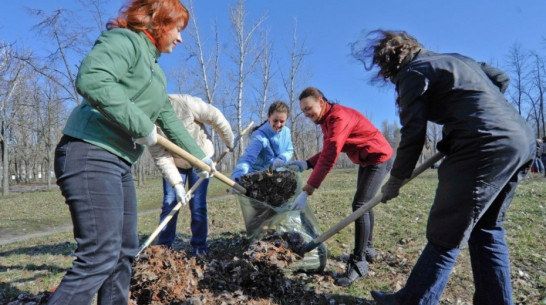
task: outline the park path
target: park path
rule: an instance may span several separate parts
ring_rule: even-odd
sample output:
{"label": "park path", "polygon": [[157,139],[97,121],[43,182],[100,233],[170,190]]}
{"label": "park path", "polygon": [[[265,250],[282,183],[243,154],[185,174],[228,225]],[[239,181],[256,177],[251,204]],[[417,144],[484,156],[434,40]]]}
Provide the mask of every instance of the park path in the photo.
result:
{"label": "park path", "polygon": [[[71,231],[73,227],[71,223],[69,224],[63,225],[49,228],[49,229],[43,231],[26,234],[22,235],[10,236],[4,236],[0,237],[0,245],[2,245],[25,240],[32,238],[47,236],[47,235],[61,233]],[[153,210],[148,210],[137,213],[139,217],[151,214],[159,214],[162,209],[151,209]],[[208,198],[208,202],[211,202],[225,199],[234,196],[228,193],[228,195],[224,195],[211,198]]]}

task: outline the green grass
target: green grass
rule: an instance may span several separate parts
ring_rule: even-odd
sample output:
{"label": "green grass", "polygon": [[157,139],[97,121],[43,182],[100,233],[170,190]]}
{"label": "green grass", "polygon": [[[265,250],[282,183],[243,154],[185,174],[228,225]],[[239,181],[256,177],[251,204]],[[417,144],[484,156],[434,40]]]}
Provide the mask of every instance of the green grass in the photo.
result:
{"label": "green grass", "polygon": [[[403,188],[399,197],[386,204],[380,204],[374,209],[376,221],[374,231],[375,243],[380,255],[378,261],[370,265],[370,276],[356,282],[348,288],[331,287],[331,293],[350,303],[353,298],[371,300],[369,290],[396,290],[403,286],[410,271],[426,242],[425,235],[426,222],[437,182],[435,171],[429,170]],[[514,298],[517,304],[546,304],[546,247],[544,242],[546,229],[546,180],[542,176],[531,174],[518,188],[505,222],[506,236],[510,249]],[[75,245],[71,232],[63,232],[12,243],[0,245],[0,299],[13,297],[21,293],[36,293],[54,288],[71,265]],[[0,233],[17,235],[43,231],[51,227],[71,224],[68,210],[60,193],[56,187],[49,191],[19,194],[0,198]],[[351,213],[351,205],[356,183],[356,169],[333,171],[309,200],[321,229],[325,231]],[[220,238],[225,232],[238,234],[245,228],[239,204],[235,196],[209,202],[209,240]],[[442,304],[471,304],[473,288],[472,275],[467,248],[461,252],[442,299]],[[326,241],[330,253],[329,257],[331,272],[341,272],[344,264],[340,262],[340,256],[351,251],[353,244],[353,226],[350,225]],[[162,196],[161,180],[149,178],[144,186],[137,189],[139,212],[160,209]],[[142,241],[157,227],[159,215],[155,212],[139,216],[138,230]],[[182,209],[178,223],[178,244],[187,244],[189,239],[189,211]],[[216,179],[212,179],[209,191],[209,198],[225,195],[227,187]],[[308,171],[301,176],[304,182],[308,176]]]}

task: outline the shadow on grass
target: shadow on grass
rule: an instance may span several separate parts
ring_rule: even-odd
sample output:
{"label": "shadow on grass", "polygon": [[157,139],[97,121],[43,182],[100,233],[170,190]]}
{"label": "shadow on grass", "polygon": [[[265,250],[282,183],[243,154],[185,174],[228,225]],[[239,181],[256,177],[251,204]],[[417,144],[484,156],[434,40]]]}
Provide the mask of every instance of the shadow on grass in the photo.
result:
{"label": "shadow on grass", "polygon": [[47,254],[52,255],[70,255],[77,247],[75,243],[66,242],[62,243],[46,245],[42,245],[30,247],[25,247],[11,250],[3,252],[0,252],[0,256],[5,257],[11,255],[43,255]]}

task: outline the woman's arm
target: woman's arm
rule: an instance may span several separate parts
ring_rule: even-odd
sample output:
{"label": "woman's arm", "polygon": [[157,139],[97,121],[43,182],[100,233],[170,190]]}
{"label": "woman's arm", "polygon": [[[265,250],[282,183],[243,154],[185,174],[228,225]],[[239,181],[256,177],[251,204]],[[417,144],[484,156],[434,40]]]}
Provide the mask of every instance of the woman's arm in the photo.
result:
{"label": "woman's arm", "polygon": [[232,173],[231,178],[234,180],[248,173],[256,161],[257,158],[264,146],[263,137],[257,134],[259,132],[255,132],[252,136],[250,141],[243,155],[239,159]]}

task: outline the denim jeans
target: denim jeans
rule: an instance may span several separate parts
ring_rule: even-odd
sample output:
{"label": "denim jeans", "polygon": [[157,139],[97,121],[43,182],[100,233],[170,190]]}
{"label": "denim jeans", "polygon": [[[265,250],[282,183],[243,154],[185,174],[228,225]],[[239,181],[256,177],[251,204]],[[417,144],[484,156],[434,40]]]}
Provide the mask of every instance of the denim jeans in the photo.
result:
{"label": "denim jeans", "polygon": [[[365,203],[372,199],[377,193],[384,179],[392,167],[393,160],[392,158],[387,161],[376,165],[371,165],[364,167],[360,166],[359,168],[357,182],[357,190],[354,196],[352,206],[353,212],[360,208]],[[374,218],[373,209],[370,210],[357,219],[355,221],[355,245],[353,253],[357,258],[363,261],[367,246],[373,246],[373,234]]]}
{"label": "denim jeans", "polygon": [[50,298],[48,304],[90,304],[98,291],[98,305],[127,304],[131,274],[131,266],[138,249],[136,194],[130,165],[120,158],[101,148],[71,137],[63,136],[55,151],[55,172],[59,186],[70,210],[73,226],[73,231],[77,246],[72,268],[68,270],[55,292]]}
{"label": "denim jeans", "polygon": [[[193,193],[193,195],[189,203],[191,215],[191,228],[192,236],[189,243],[192,247],[192,253],[198,252],[207,252],[208,221],[207,214],[207,190],[210,179],[205,179],[197,188]],[[160,216],[160,223],[167,216],[176,205],[176,191],[163,179],[163,188],[164,196],[161,215]],[[176,228],[178,215],[178,211],[159,234],[158,240],[158,244],[165,245],[171,247],[176,235]],[[190,169],[179,169],[184,184],[188,182],[188,190],[197,182],[200,177]]]}
{"label": "denim jeans", "polygon": [[[506,243],[502,226],[505,209],[512,200],[516,187],[528,172],[531,166],[530,161],[513,175],[494,199],[491,205],[473,228],[469,237],[468,242],[471,263],[474,279],[475,292],[473,298],[473,304],[488,305],[513,305],[510,273],[510,265],[508,247]],[[411,273],[404,288],[395,294],[400,304],[409,304],[429,305],[438,304],[459,252],[459,247],[447,248],[437,245],[429,240]]]}
{"label": "denim jeans", "polygon": [[545,173],[545,166],[541,158],[537,156],[534,161],[534,165],[533,166],[536,173]]}

